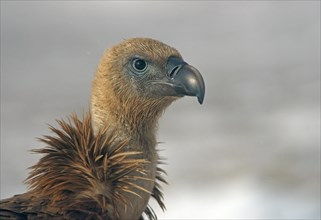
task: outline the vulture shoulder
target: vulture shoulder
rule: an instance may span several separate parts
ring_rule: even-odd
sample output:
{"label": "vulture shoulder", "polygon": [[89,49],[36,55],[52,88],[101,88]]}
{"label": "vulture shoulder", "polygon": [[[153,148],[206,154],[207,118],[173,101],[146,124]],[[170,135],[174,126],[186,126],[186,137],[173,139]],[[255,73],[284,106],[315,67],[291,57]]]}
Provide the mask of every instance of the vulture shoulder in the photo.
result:
{"label": "vulture shoulder", "polygon": [[[143,167],[149,162],[142,157],[142,152],[134,151],[122,151],[128,145],[128,141],[116,141],[116,132],[109,131],[108,125],[95,136],[94,135],[90,114],[87,114],[81,121],[75,114],[70,117],[68,121],[58,121],[60,128],[50,127],[53,134],[52,136],[45,136],[40,139],[47,147],[33,151],[44,155],[37,164],[31,167],[31,172],[26,181],[31,189],[26,193],[6,199],[0,201],[0,219],[119,219],[119,212],[123,211],[116,208],[114,202],[115,200],[124,202],[125,206],[132,206],[131,202],[123,195],[130,194],[140,197],[134,190],[146,191],[134,183],[138,179],[144,179],[153,181],[144,177],[147,171]],[[157,181],[150,195],[156,199],[162,209],[164,209],[163,196],[160,189],[160,182],[167,183],[161,175],[166,172],[160,168],[157,168]],[[156,216],[151,207],[148,206],[144,212],[147,217],[151,219],[156,219]],[[143,175],[141,176],[128,176],[134,169]]]}

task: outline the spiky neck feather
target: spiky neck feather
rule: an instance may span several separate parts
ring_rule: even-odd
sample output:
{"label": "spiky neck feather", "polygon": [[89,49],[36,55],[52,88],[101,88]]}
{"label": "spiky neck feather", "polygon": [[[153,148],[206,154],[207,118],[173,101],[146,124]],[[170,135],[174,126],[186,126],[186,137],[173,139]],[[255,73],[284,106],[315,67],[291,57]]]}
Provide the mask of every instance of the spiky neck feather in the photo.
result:
{"label": "spiky neck feather", "polygon": [[[34,152],[45,154],[35,166],[31,167],[32,171],[27,180],[30,190],[27,194],[28,202],[38,203],[42,203],[42,210],[48,211],[51,216],[61,215],[68,219],[79,219],[79,217],[94,219],[121,219],[124,212],[124,208],[133,206],[132,200],[127,198],[130,194],[140,199],[141,195],[148,191],[136,183],[139,180],[151,181],[147,176],[147,171],[144,167],[151,163],[146,160],[141,152],[135,151],[123,151],[128,144],[128,140],[118,141],[116,133],[112,131],[107,126],[94,135],[90,113],[82,121],[78,119],[76,115],[72,115],[70,122],[58,121],[61,128],[49,127],[57,136],[46,136],[40,140],[48,145],[45,147]],[[162,194],[159,189],[159,185],[156,181],[152,195],[163,209],[164,207],[162,200]],[[153,220],[157,217],[149,206],[145,210],[146,215]],[[160,175],[165,172],[161,169],[157,168],[156,178],[161,182],[166,182]],[[26,213],[34,211],[26,206]],[[46,207],[51,207],[47,210]]]}

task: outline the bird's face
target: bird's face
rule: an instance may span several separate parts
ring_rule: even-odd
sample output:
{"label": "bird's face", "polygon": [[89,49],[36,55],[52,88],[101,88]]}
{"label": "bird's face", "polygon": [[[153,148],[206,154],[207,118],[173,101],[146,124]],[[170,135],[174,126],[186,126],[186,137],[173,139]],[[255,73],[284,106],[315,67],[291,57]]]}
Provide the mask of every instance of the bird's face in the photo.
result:
{"label": "bird's face", "polygon": [[[161,99],[165,97],[171,97],[173,100],[186,95],[191,96],[196,96],[201,105],[203,101],[205,92],[205,87],[203,79],[199,71],[195,68],[184,61],[179,53],[175,49],[155,40],[143,38],[135,38],[124,42],[114,47],[112,51],[113,54],[117,54],[118,59],[114,59],[111,63],[111,66],[118,67],[122,67],[117,72],[121,74],[120,78],[126,82],[126,90],[129,91],[131,96],[138,96],[147,100]],[[115,86],[119,85],[117,82]]]}

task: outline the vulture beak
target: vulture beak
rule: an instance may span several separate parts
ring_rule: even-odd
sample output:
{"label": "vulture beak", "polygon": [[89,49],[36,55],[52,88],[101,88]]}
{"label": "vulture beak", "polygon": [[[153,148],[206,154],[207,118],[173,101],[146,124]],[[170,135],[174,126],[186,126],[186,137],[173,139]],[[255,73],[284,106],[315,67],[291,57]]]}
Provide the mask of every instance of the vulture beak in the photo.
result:
{"label": "vulture beak", "polygon": [[191,96],[195,96],[198,98],[198,102],[201,104],[203,103],[205,92],[205,86],[203,78],[199,71],[197,69],[190,65],[180,58],[176,57],[169,57],[167,61],[167,66],[166,66],[168,81],[169,79],[169,84],[173,87],[175,91],[177,96],[185,96],[183,95]]}

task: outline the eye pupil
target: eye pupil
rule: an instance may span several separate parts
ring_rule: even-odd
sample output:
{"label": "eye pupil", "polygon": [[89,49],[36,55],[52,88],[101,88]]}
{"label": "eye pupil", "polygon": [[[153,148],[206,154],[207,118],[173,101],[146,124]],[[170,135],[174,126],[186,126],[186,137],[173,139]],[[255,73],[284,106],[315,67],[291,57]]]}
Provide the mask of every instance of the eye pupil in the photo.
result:
{"label": "eye pupil", "polygon": [[145,61],[141,59],[135,59],[133,63],[133,66],[136,70],[141,71],[145,70],[147,65]]}

